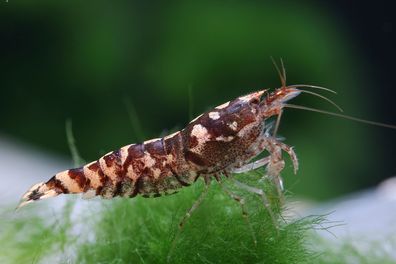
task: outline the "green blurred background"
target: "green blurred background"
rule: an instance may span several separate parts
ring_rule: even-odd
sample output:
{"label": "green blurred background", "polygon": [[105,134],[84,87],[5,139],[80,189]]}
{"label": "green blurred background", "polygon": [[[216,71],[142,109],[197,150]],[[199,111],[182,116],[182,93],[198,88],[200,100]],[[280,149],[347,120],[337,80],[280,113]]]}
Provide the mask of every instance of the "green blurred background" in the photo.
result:
{"label": "green blurred background", "polygon": [[[281,1],[139,1],[10,1],[0,3],[1,92],[0,99],[0,134],[37,146],[56,155],[69,155],[65,132],[65,120],[71,119],[79,150],[86,160],[92,160],[109,151],[130,143],[165,134],[188,123],[191,117],[240,95],[259,89],[280,87],[280,80],[269,57],[283,58],[288,74],[288,84],[303,83],[321,85],[336,90],[339,94],[332,98],[343,107],[346,113],[356,116],[396,124],[392,74],[395,60],[391,8],[387,2],[376,1],[375,5],[338,1]],[[286,138],[286,143],[295,147],[300,159],[301,169],[295,177],[289,165],[284,174],[287,188],[298,195],[315,199],[326,199],[374,185],[395,174],[395,131],[378,128],[299,110],[286,110],[279,133]],[[292,103],[334,111],[325,101],[303,94]]]}

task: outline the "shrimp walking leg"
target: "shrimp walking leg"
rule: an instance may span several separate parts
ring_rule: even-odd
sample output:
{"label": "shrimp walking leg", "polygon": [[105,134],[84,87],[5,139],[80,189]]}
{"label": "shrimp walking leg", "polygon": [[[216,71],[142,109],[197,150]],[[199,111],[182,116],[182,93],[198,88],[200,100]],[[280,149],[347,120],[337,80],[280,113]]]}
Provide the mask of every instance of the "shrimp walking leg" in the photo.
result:
{"label": "shrimp walking leg", "polygon": [[198,198],[187,212],[179,223],[177,232],[173,240],[167,258],[169,263],[169,261],[172,253],[176,245],[176,243],[186,222],[190,218],[192,214],[200,205],[204,199],[208,192],[210,181],[209,177],[205,177],[205,185],[204,190],[203,190]]}
{"label": "shrimp walking leg", "polygon": [[198,208],[207,194],[209,186],[209,184],[205,184],[205,188],[204,189],[198,198],[194,203],[190,209],[187,212],[181,221],[180,220],[179,226],[179,230],[183,228],[186,222],[191,216],[194,211]]}
{"label": "shrimp walking leg", "polygon": [[232,173],[243,173],[248,172],[252,170],[254,170],[258,168],[266,165],[270,162],[271,158],[268,156],[256,161],[252,162],[241,167],[232,169],[231,172]]}
{"label": "shrimp walking leg", "polygon": [[222,182],[219,182],[220,186],[226,194],[227,194],[233,199],[241,206],[243,218],[244,218],[250,230],[254,244],[257,245],[257,240],[252,226],[250,222],[248,212],[245,205],[245,200],[241,197],[237,195],[231,191],[222,184]]}
{"label": "shrimp walking leg", "polygon": [[264,206],[267,210],[273,222],[276,227],[278,226],[275,216],[272,210],[271,211],[271,206],[269,201],[268,198],[263,190],[255,187],[250,186],[237,180],[232,178],[233,181],[236,185],[237,186],[244,190],[249,191],[247,192],[253,193],[259,195],[262,200]]}
{"label": "shrimp walking leg", "polygon": [[282,155],[281,150],[285,151],[289,156],[292,162],[293,166],[294,173],[296,174],[298,170],[299,166],[299,164],[297,156],[293,148],[280,141],[273,137],[269,137],[266,141],[265,147],[270,153],[273,158],[272,159],[276,161],[277,160],[282,160]]}
{"label": "shrimp walking leg", "polygon": [[282,182],[280,178],[280,174],[283,169],[284,169],[285,165],[285,163],[282,157],[282,151],[281,147],[277,144],[277,142],[274,143],[273,141],[268,141],[268,143],[266,147],[267,150],[270,154],[270,160],[266,168],[266,175],[275,185],[280,199],[282,199],[283,193],[282,194],[283,189]]}
{"label": "shrimp walking leg", "polygon": [[282,157],[282,151],[287,152],[290,157],[292,161],[295,174],[298,169],[298,162],[297,157],[292,147],[290,147],[272,137],[267,139],[265,148],[270,154],[270,160],[266,169],[266,173],[267,175],[275,185],[282,203],[283,203],[283,182],[280,173],[285,168],[285,163]]}
{"label": "shrimp walking leg", "polygon": [[284,151],[289,155],[293,165],[294,174],[296,174],[298,170],[299,166],[299,165],[298,161],[297,156],[293,148],[287,145],[282,142],[277,141],[277,143],[276,144]]}

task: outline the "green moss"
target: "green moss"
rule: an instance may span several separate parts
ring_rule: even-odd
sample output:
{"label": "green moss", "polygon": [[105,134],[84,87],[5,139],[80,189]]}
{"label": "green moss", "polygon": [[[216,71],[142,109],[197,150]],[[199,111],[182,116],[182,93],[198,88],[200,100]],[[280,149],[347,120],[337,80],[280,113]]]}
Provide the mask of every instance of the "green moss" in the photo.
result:
{"label": "green moss", "polygon": [[[66,254],[66,249],[75,244],[77,238],[71,235],[71,231],[73,228],[73,224],[71,220],[71,215],[73,208],[73,202],[68,202],[56,216],[53,211],[47,210],[41,206],[27,208],[23,208],[24,212],[19,211],[15,212],[11,210],[1,212],[0,223],[0,242],[1,246],[0,255],[0,263],[40,263],[45,259],[59,259]],[[52,221],[47,220],[52,219]]]}
{"label": "green moss", "polygon": [[[199,181],[192,186],[184,189],[174,195],[150,199],[139,197],[132,199],[120,199],[90,201],[86,203],[100,204],[99,210],[89,210],[78,216],[73,212],[74,204],[83,201],[69,202],[56,213],[45,207],[45,203],[37,203],[23,209],[16,214],[10,213],[1,213],[1,221],[0,242],[1,246],[0,263],[46,263],[50,261],[58,263],[166,263],[168,254],[178,228],[179,222],[204,188],[203,183]],[[176,246],[168,263],[352,263],[391,263],[392,258],[382,250],[383,244],[371,245],[370,252],[363,252],[356,249],[351,242],[346,241],[344,245],[338,247],[319,239],[313,230],[323,225],[332,225],[325,221],[326,216],[307,217],[297,220],[286,220],[279,216],[277,195],[269,195],[277,221],[277,225],[273,224],[272,218],[257,196],[243,192],[232,186],[231,181],[225,180],[225,185],[234,192],[245,198],[251,226],[257,239],[257,245],[253,240],[251,230],[242,215],[240,206],[224,192],[216,182],[212,182],[207,196],[197,210],[193,213],[175,242]],[[241,176],[240,180],[263,187],[270,194],[274,192],[268,183],[257,180],[259,173],[251,173]]]}
{"label": "green moss", "polygon": [[[171,263],[303,263],[309,261],[312,255],[305,246],[306,229],[313,223],[313,219],[305,219],[288,223],[279,218],[277,227],[272,220],[266,209],[258,198],[246,193],[237,193],[247,199],[246,203],[249,213],[249,217],[254,233],[257,238],[257,245],[255,245],[249,226],[244,219],[240,207],[236,202],[223,192],[217,183],[213,183],[206,198],[188,221],[177,240],[175,249],[172,254]],[[118,199],[108,203],[94,225],[95,241],[90,243],[85,243],[80,249],[78,255],[78,262],[89,263],[121,263],[165,263],[180,220],[196,199],[203,188],[203,183],[196,183],[195,185],[182,191],[175,195],[153,199],[137,198],[133,200]]]}

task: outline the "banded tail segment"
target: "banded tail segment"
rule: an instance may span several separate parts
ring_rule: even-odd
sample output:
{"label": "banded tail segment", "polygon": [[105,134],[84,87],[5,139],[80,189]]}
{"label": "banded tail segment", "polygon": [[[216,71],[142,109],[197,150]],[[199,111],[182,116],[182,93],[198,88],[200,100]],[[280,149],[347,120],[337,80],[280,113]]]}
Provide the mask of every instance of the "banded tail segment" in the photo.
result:
{"label": "banded tail segment", "polygon": [[60,194],[55,191],[55,190],[48,187],[46,183],[42,182],[37,184],[36,184],[29,189],[23,196],[19,205],[18,205],[16,209],[18,209],[26,205],[35,201],[51,197],[54,197]]}
{"label": "banded tail segment", "polygon": [[73,169],[64,171],[57,174],[50,179],[46,182],[42,182],[34,185],[24,194],[19,205],[18,205],[17,209],[35,201],[57,196],[61,194],[76,193],[86,192],[86,186],[89,186],[89,179],[85,178],[82,168],[78,169]]}

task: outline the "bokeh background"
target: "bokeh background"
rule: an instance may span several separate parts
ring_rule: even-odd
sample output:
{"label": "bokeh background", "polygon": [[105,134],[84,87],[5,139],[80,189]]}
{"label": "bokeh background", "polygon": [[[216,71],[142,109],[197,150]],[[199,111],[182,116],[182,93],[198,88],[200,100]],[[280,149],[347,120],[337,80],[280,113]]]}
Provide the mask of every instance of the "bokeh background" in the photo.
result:
{"label": "bokeh background", "polygon": [[[72,120],[74,133],[81,155],[88,161],[96,159],[104,153],[130,143],[166,134],[187,124],[190,118],[235,97],[258,89],[279,87],[280,81],[269,56],[284,59],[289,84],[302,83],[325,86],[338,91],[338,96],[328,95],[344,108],[346,113],[358,117],[396,124],[396,115],[394,80],[394,19],[390,2],[379,1],[369,4],[353,1],[192,1],[23,1],[9,0],[0,2],[0,118],[0,151],[9,141],[33,147],[52,156],[71,160],[65,133],[65,121]],[[301,169],[295,177],[289,165],[284,174],[287,188],[299,196],[317,200],[327,199],[375,185],[396,174],[396,131],[379,128],[309,112],[289,109],[285,111],[279,133],[286,138],[286,143],[295,147],[300,159]],[[303,95],[293,103],[334,111],[331,105],[315,97]],[[47,179],[52,175],[37,175],[39,171],[31,170],[29,175],[18,175],[19,185],[32,176]],[[2,159],[0,167],[9,167],[10,163]],[[0,172],[0,179],[7,179],[8,175]]]}

